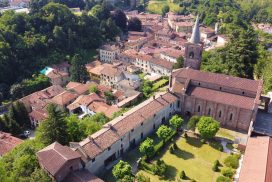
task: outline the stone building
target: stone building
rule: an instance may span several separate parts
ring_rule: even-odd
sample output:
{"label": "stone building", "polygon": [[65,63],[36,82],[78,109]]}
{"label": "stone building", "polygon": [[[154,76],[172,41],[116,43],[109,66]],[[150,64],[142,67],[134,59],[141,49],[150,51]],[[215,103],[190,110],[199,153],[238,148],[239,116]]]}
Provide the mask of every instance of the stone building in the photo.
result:
{"label": "stone building", "polygon": [[82,156],[81,158],[85,163],[85,168],[89,170],[91,173],[98,174],[104,170],[120,157],[128,150],[135,147],[138,144],[144,139],[152,133],[162,124],[166,123],[171,116],[178,110],[179,104],[176,96],[168,92],[155,96],[133,108],[121,116],[115,119],[104,125],[102,129],[95,133],[90,136],[84,140],[78,143],[70,143],[70,146]]}
{"label": "stone building", "polygon": [[229,76],[228,75],[205,72],[188,68],[182,68],[174,71],[172,74],[170,83],[171,91],[178,95],[180,100],[181,106],[180,112],[184,115],[202,115],[211,116],[220,122],[221,126],[235,130],[239,130],[248,131],[251,123],[255,121],[256,115],[260,101],[260,99],[262,88],[262,80],[253,80]]}

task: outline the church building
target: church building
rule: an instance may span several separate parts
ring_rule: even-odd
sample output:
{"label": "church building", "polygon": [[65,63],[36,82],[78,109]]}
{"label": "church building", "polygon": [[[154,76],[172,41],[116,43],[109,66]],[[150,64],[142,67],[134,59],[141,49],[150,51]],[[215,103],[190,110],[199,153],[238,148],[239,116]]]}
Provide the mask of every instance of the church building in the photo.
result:
{"label": "church building", "polygon": [[190,41],[186,43],[184,67],[173,71],[170,80],[170,91],[179,97],[179,102],[181,106],[179,111],[181,114],[190,116],[195,115],[203,116],[202,115],[210,116],[219,121],[222,126],[231,129],[243,131],[248,131],[251,123],[255,121],[261,94],[263,84],[261,80],[253,80],[221,74],[199,71],[200,69],[202,58],[202,52],[203,48],[200,41],[199,18],[197,17]]}

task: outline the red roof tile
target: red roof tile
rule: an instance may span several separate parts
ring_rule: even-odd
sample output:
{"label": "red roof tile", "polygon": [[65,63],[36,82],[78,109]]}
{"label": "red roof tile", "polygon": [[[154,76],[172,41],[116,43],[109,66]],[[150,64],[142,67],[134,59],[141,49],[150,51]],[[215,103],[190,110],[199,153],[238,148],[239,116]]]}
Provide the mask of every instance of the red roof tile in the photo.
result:
{"label": "red roof tile", "polygon": [[80,155],[76,152],[75,152],[71,149],[69,147],[65,146],[62,145],[57,142],[55,142],[43,149],[38,152],[37,153],[37,157],[38,155],[39,162],[50,174],[54,176],[65,164],[67,161],[75,159],[80,158]]}
{"label": "red roof tile", "polygon": [[233,106],[242,108],[252,110],[255,104],[254,101],[255,98],[248,97],[234,94],[229,93],[215,90],[210,89],[206,88],[190,86],[190,87],[187,92],[188,95],[193,96],[197,98],[223,104],[231,105]]}
{"label": "red roof tile", "polygon": [[14,137],[9,133],[7,133],[0,131],[0,156],[1,156],[12,150],[12,149],[21,143],[22,143],[22,140],[18,138]]}

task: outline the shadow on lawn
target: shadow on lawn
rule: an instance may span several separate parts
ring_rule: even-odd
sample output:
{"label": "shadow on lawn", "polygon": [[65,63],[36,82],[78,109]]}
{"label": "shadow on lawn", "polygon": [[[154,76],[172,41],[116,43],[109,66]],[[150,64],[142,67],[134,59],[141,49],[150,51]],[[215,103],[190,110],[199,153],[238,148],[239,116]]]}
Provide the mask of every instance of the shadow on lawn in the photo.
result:
{"label": "shadow on lawn", "polygon": [[186,151],[179,148],[178,148],[176,149],[175,149],[174,153],[172,154],[174,154],[178,157],[183,159],[186,160],[194,158],[194,154],[191,153]]}
{"label": "shadow on lawn", "polygon": [[186,144],[187,143],[195,147],[200,148],[202,146],[202,142],[201,144],[200,139],[193,137],[187,136],[186,140]]}
{"label": "shadow on lawn", "polygon": [[160,180],[174,181],[177,175],[177,169],[174,167],[170,165],[167,165],[167,167],[166,176],[164,177],[160,177]]}

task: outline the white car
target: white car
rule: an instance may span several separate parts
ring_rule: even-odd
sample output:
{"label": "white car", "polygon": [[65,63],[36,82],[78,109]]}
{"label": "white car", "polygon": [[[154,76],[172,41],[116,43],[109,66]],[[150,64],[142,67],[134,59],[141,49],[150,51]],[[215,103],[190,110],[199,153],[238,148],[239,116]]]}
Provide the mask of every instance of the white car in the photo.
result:
{"label": "white car", "polygon": [[26,130],[25,132],[24,130],[24,135],[28,137],[31,133],[29,132],[31,131]]}

